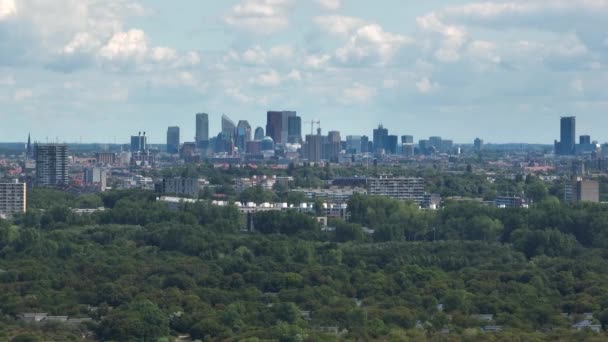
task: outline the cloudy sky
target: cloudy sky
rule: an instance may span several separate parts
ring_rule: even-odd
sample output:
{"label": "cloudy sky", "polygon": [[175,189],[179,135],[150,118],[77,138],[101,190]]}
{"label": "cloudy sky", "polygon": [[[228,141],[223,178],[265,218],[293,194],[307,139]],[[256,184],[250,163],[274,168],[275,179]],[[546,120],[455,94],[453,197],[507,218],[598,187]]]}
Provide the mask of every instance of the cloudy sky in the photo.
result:
{"label": "cloudy sky", "polygon": [[456,0],[139,0],[0,0],[0,141],[24,141],[30,131],[35,139],[92,142],[126,142],[131,134],[146,130],[153,142],[163,142],[169,125],[180,125],[183,141],[194,137],[194,113],[207,111],[211,116],[211,132],[219,131],[219,118],[223,112],[234,120],[247,119],[253,126],[264,125],[266,110],[297,110],[304,120],[321,119],[323,131],[339,130],[344,134],[371,134],[371,129],[381,122],[394,134],[412,134],[418,139],[434,134],[468,143],[478,136],[494,142],[528,142],[551,143],[558,135],[560,115],[577,115],[578,133],[591,134],[593,139],[608,142],[608,0],[520,0],[476,2]]}

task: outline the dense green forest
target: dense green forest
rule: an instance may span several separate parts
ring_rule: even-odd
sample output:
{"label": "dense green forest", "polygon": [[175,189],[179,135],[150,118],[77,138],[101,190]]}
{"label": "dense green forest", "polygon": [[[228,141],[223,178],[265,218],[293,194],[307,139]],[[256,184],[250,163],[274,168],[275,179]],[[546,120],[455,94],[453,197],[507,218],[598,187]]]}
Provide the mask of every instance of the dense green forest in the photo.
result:
{"label": "dense green forest", "polygon": [[[573,330],[571,326],[591,313],[593,322],[608,328],[608,206],[597,204],[567,205],[548,195],[529,209],[499,209],[469,202],[449,202],[440,211],[422,211],[411,204],[378,197],[354,196],[349,203],[350,221],[330,221],[331,229],[322,229],[313,217],[295,212],[268,212],[254,217],[257,232],[242,232],[242,218],[236,207],[217,207],[201,202],[172,211],[145,191],[126,191],[78,197],[50,190],[37,190],[29,194],[30,211],[9,221],[0,221],[0,340],[25,341],[105,341],[171,341],[180,336],[203,341],[420,341],[534,341],[607,340],[608,334]],[[34,324],[19,321],[19,314],[36,312],[73,317],[90,317],[94,320],[78,326],[54,322]],[[83,215],[75,214],[69,207],[106,207],[106,211]],[[483,332],[486,326],[501,327],[499,332]],[[489,322],[475,315],[492,315]]]}

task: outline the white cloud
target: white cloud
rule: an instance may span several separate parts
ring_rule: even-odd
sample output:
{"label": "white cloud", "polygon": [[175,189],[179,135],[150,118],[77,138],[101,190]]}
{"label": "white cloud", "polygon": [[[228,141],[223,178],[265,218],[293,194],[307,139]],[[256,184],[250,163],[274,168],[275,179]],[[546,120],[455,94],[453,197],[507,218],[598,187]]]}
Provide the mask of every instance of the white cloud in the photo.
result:
{"label": "white cloud", "polygon": [[316,0],[316,2],[324,8],[328,10],[336,10],[340,8],[342,4],[341,5],[341,0]]}
{"label": "white cloud", "polygon": [[254,104],[266,106],[269,104],[269,97],[265,95],[263,96],[253,96],[243,93],[240,87],[226,87],[225,90],[226,95],[240,103],[249,105]]}
{"label": "white cloud", "polygon": [[301,81],[303,76],[299,70],[293,69],[286,75],[285,79],[288,80],[297,81]]}
{"label": "white cloud", "polygon": [[322,30],[331,34],[336,35],[349,35],[353,33],[356,29],[366,24],[364,20],[358,18],[336,15],[331,15],[329,16],[318,16],[314,18],[315,24]]}
{"label": "white cloud", "polygon": [[141,30],[137,29],[133,29],[126,32],[117,32],[112,37],[101,49],[99,53],[102,58],[110,61],[131,60],[131,59],[140,60],[144,58],[148,50],[148,44],[146,34]]}
{"label": "white cloud", "polygon": [[71,55],[83,53],[91,53],[100,47],[101,43],[98,38],[91,34],[87,32],[78,32],[74,37],[68,44],[63,47],[61,52],[65,55]]}
{"label": "white cloud", "polygon": [[433,83],[428,77],[424,77],[417,82],[416,83],[416,87],[419,93],[423,94],[427,94],[432,92],[438,89],[439,87],[438,83]]}
{"label": "white cloud", "polygon": [[273,58],[281,59],[283,60],[287,60],[293,58],[294,54],[294,48],[288,45],[279,45],[281,46],[276,46],[271,48],[270,51],[270,56]]}
{"label": "white cloud", "polygon": [[178,53],[174,49],[166,47],[154,47],[151,52],[151,59],[157,62],[174,62],[178,57]]}
{"label": "white cloud", "polygon": [[0,20],[2,20],[11,16],[15,15],[17,12],[17,8],[16,4],[14,0],[0,0]]}
{"label": "white cloud", "polygon": [[470,43],[467,48],[468,53],[474,60],[494,64],[501,64],[501,58],[498,54],[496,50],[497,50],[496,43],[488,41],[481,40],[477,40]]}
{"label": "white cloud", "polygon": [[[414,40],[408,36],[387,32],[379,24],[366,22],[366,21],[358,18],[335,15],[329,16],[319,16],[314,18],[315,24],[323,31],[336,36],[341,37],[346,39],[345,45],[336,50],[335,55],[337,61],[343,64],[359,64],[382,65],[389,64],[401,49],[406,45],[413,43]],[[320,65],[326,61],[313,56],[308,58],[307,64],[312,65]]]}
{"label": "white cloud", "polygon": [[327,67],[328,63],[331,59],[331,56],[327,54],[322,54],[320,55],[311,55],[306,57],[305,62],[304,64],[308,67],[314,69],[323,69]]}
{"label": "white cloud", "polygon": [[259,74],[259,75],[251,80],[251,82],[257,85],[267,87],[272,87],[277,86],[282,83],[282,78],[280,74],[275,70],[271,70],[270,72],[264,73]]}
{"label": "white cloud", "polygon": [[228,15],[224,17],[224,22],[231,27],[244,31],[246,33],[267,34],[271,34],[286,28],[289,26],[288,10],[292,3],[290,0],[243,0],[242,2],[232,7],[231,11]]}
{"label": "white cloud", "polygon": [[260,66],[270,64],[270,63],[275,64],[287,62],[292,62],[295,54],[293,47],[286,45],[282,45],[271,47],[268,51],[258,45],[241,52],[232,49],[224,58],[224,62],[242,63],[246,65],[255,66]]}
{"label": "white cloud", "polygon": [[383,65],[390,63],[400,49],[404,46],[413,42],[410,37],[387,32],[379,25],[375,24],[369,24],[360,28],[350,37],[348,42],[344,47],[340,48],[336,51],[336,57],[341,63],[348,64],[355,64],[362,63],[366,64]]}
{"label": "white cloud", "polygon": [[283,76],[277,71],[273,69],[267,72],[261,73],[254,77],[250,79],[250,83],[254,84],[258,86],[267,87],[274,87],[278,86],[287,81],[292,81],[297,82],[302,80],[302,75],[299,70],[293,69],[289,72]]}
{"label": "white cloud", "polygon": [[[452,27],[457,28],[467,27],[473,29],[477,28],[499,30],[510,29],[512,34],[516,32],[525,36],[526,41],[531,36],[537,36],[548,33],[572,35],[572,31],[583,40],[585,46],[599,55],[608,55],[602,42],[602,29],[605,25],[608,14],[608,0],[602,0],[512,0],[510,1],[497,1],[475,2],[462,5],[451,6],[431,13],[419,19],[418,24],[423,27],[431,18],[442,28]],[[577,49],[572,53],[578,53]]]}
{"label": "white cloud", "polygon": [[0,27],[0,64],[44,65],[50,69],[67,72],[87,67],[106,67],[112,70],[120,70],[130,67],[141,70],[150,70],[153,63],[157,68],[186,68],[200,63],[200,55],[191,52],[182,56],[171,47],[153,46],[144,31],[136,28],[125,29],[125,23],[128,17],[145,15],[150,12],[134,0],[58,0],[49,1],[35,0],[0,0],[0,18],[12,14],[15,18]]}
{"label": "white cloud", "polygon": [[515,24],[541,26],[551,24],[546,21],[522,21],[523,17],[538,16],[545,18],[548,16],[563,15],[577,15],[581,13],[595,14],[602,13],[608,13],[608,1],[604,0],[580,0],[576,1],[566,0],[529,0],[523,1],[494,2],[481,2],[449,7],[444,11],[446,16],[456,18],[464,19],[479,23],[485,22],[489,23],[492,22],[496,23],[502,20]]}
{"label": "white cloud", "polygon": [[18,102],[21,102],[25,100],[29,99],[33,97],[33,91],[29,89],[19,89],[14,92],[13,99]]}
{"label": "white cloud", "polygon": [[[445,24],[442,20],[441,16],[434,12],[432,12],[415,20],[422,31],[432,35],[439,35],[440,42],[434,53],[434,57],[441,62],[454,62],[460,59],[461,50],[465,43],[467,38],[465,28],[457,26]],[[432,37],[428,43],[434,42],[434,37]]]}
{"label": "white cloud", "polygon": [[374,98],[376,94],[376,89],[373,88],[360,83],[354,83],[353,85],[343,90],[343,97],[339,100],[345,104],[361,104],[370,102]]}

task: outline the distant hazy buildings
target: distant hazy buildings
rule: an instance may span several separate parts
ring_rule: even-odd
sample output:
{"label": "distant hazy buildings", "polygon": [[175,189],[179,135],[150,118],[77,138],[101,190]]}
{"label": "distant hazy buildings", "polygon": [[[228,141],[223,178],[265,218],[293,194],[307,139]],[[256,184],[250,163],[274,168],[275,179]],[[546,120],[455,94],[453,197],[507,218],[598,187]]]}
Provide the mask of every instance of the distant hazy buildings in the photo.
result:
{"label": "distant hazy buildings", "polygon": [[482,150],[484,145],[484,141],[481,139],[480,138],[476,138],[474,141],[474,148],[476,151],[480,151]]}
{"label": "distant hazy buildings", "polygon": [[261,140],[261,144],[260,145],[261,151],[274,151],[275,145],[275,143],[271,137],[267,136]]}
{"label": "distant hazy buildings", "polygon": [[245,152],[247,143],[252,140],[252,129],[250,125],[247,120],[239,120],[236,131],[236,145],[239,149],[240,152]]}
{"label": "distant hazy buildings", "polygon": [[202,147],[206,148],[208,146],[209,136],[209,118],[208,114],[204,113],[196,114],[196,129],[195,142],[197,147]]}
{"label": "distant hazy buildings", "polygon": [[107,170],[100,167],[89,167],[84,169],[84,180],[85,184],[96,187],[98,191],[104,192],[107,187],[107,178],[108,174]]}
{"label": "distant hazy buildings", "polygon": [[404,144],[413,144],[414,142],[414,137],[411,135],[402,135],[401,138],[401,143]]}
{"label": "distant hazy buildings", "polygon": [[147,151],[147,141],[146,132],[141,133],[140,131],[137,136],[131,136],[131,138],[130,149],[132,153],[141,153]]}
{"label": "distant hazy buildings", "polygon": [[236,126],[235,124],[227,115],[223,114],[221,118],[221,122],[222,134],[229,136],[233,140],[236,132]]}
{"label": "distant hazy buildings", "polygon": [[333,162],[337,162],[341,151],[341,136],[339,131],[330,131],[327,136],[322,143],[323,144],[322,149],[322,158]]}
{"label": "distant hazy buildings", "polygon": [[388,129],[384,128],[383,125],[379,125],[379,127],[378,128],[373,130],[373,145],[374,151],[372,152],[379,153],[387,150],[386,149],[386,143],[388,136]]}
{"label": "distant hazy buildings", "polygon": [[36,178],[35,185],[40,187],[49,186],[63,186],[68,185],[68,164],[67,145],[63,144],[36,144],[34,148],[34,152],[36,163]]}
{"label": "distant hazy buildings", "polygon": [[322,136],[319,134],[315,135],[306,135],[306,140],[304,150],[304,155],[307,160],[312,163],[317,163],[321,161],[322,155]]}
{"label": "distant hazy buildings", "polygon": [[0,217],[9,216],[16,213],[22,213],[26,211],[27,200],[26,191],[26,183],[21,183],[17,180],[10,182],[0,182]]}
{"label": "distant hazy buildings", "polygon": [[288,142],[291,143],[298,144],[302,142],[302,121],[301,117],[297,116],[289,116],[288,119]]}
{"label": "distant hazy buildings", "polygon": [[358,135],[350,135],[346,137],[346,149],[348,154],[357,154],[362,153],[362,137]]}
{"label": "distant hazy buildings", "polygon": [[179,153],[180,141],[180,128],[176,126],[171,126],[173,127],[168,127],[167,134],[166,148],[168,153],[175,154]]}
{"label": "distant hazy buildings", "polygon": [[114,165],[116,162],[116,154],[112,152],[99,152],[95,153],[95,155],[96,160],[97,164],[102,165]]}
{"label": "distant hazy buildings", "polygon": [[262,127],[257,127],[255,130],[254,136],[254,140],[259,141],[260,141],[265,137],[264,130]]}
{"label": "distant hazy buildings", "polygon": [[397,154],[398,136],[396,135],[389,135],[385,137],[385,149],[386,153],[391,154]]}

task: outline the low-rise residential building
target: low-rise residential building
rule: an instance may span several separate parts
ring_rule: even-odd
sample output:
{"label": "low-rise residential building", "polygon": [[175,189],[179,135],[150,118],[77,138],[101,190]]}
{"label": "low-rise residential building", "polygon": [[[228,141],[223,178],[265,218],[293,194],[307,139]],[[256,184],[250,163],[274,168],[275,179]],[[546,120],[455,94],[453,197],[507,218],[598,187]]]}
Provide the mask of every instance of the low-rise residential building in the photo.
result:
{"label": "low-rise residential building", "polygon": [[495,206],[499,208],[518,208],[527,207],[527,203],[526,202],[523,198],[519,197],[499,196],[494,199],[494,206]]}
{"label": "low-rise residential building", "polygon": [[368,179],[369,191],[369,195],[378,196],[385,196],[400,200],[407,200],[415,202],[422,205],[424,202],[425,191],[424,190],[424,179],[416,177],[395,177],[384,175],[377,178]]}
{"label": "low-rise residential building", "polygon": [[328,189],[295,189],[291,191],[295,192],[299,192],[303,193],[309,199],[314,201],[318,199],[325,202],[334,203],[345,203],[355,194],[367,195],[367,190],[363,188],[344,188],[332,187]]}
{"label": "low-rise residential building", "polygon": [[280,184],[288,187],[290,182],[293,182],[293,177],[262,176],[261,177],[255,176],[250,177],[252,178],[239,178],[235,179],[235,190],[239,193],[253,187],[260,187],[266,190],[272,190],[275,184]]}
{"label": "low-rise residential building", "polygon": [[176,177],[174,178],[165,178],[160,184],[159,193],[167,194],[190,197],[191,198],[198,198],[199,192],[199,178],[188,178]]}
{"label": "low-rise residential building", "polygon": [[581,330],[585,330],[587,329],[597,333],[600,333],[602,328],[601,324],[597,324],[592,321],[593,320],[585,319],[573,325],[572,324],[572,329],[579,331]]}

